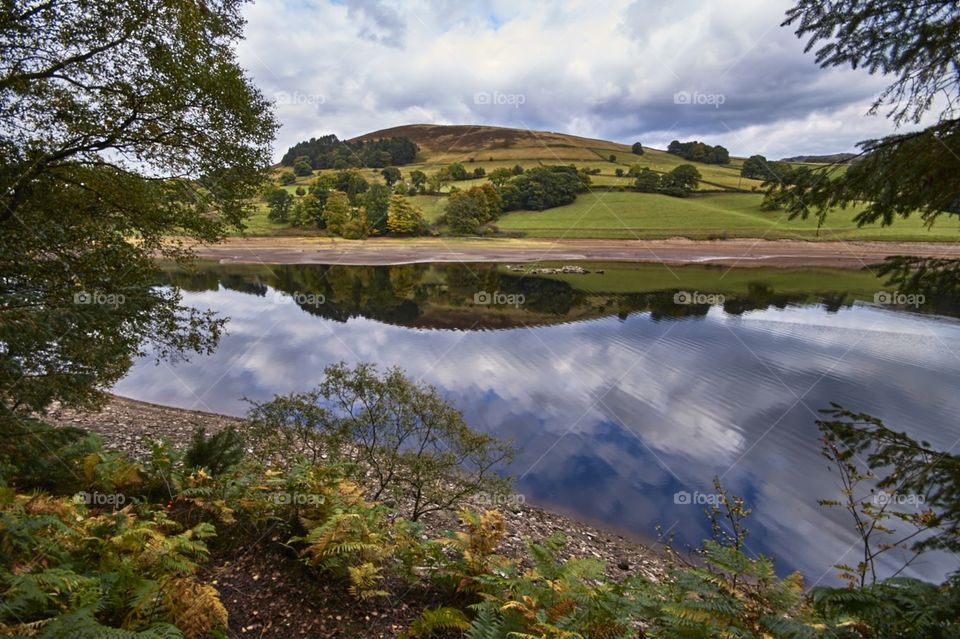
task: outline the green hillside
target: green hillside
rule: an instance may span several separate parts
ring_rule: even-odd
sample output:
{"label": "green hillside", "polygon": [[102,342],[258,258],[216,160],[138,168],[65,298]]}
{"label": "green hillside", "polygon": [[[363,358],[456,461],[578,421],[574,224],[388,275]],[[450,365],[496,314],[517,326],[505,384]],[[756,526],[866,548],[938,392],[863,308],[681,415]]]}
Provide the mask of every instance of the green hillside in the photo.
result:
{"label": "green hillside", "polygon": [[[631,153],[631,145],[561,133],[475,125],[438,125],[414,124],[375,131],[355,139],[407,137],[419,146],[416,162],[398,167],[405,181],[417,169],[429,176],[454,162],[462,163],[469,174],[481,167],[487,175],[496,168],[520,166],[525,169],[537,166],[571,164],[600,171],[591,177],[593,191],[580,195],[575,203],[542,211],[515,211],[504,214],[496,224],[500,231],[514,236],[541,237],[644,239],[683,237],[694,239],[713,239],[729,237],[785,238],[815,240],[960,241],[960,223],[944,220],[929,230],[916,218],[898,221],[893,227],[857,227],[853,220],[857,208],[833,211],[819,230],[814,219],[788,221],[782,212],[761,210],[760,180],[739,177],[743,157],[731,157],[729,165],[694,163],[662,150],[645,147],[642,155]],[[697,195],[687,198],[631,191],[634,178],[616,175],[618,168],[625,174],[633,163],[664,174],[682,164],[694,164],[702,176]],[[449,182],[437,195],[420,194],[409,198],[430,223],[443,215],[447,192],[452,188],[463,189],[486,182],[486,177]],[[260,203],[258,213],[249,221],[249,235],[296,234],[316,234],[321,232],[268,221],[266,204]],[[285,188],[294,194],[298,187],[307,187],[322,173],[334,172],[330,169],[299,177]],[[369,183],[384,182],[380,169],[356,169]],[[275,177],[289,168],[277,167]]]}

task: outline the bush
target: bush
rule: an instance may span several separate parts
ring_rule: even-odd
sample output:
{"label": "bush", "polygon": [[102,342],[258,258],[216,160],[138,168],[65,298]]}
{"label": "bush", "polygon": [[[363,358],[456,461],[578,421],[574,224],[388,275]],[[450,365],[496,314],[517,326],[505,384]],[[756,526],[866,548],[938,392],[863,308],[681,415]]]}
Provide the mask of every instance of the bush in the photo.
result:
{"label": "bush", "polygon": [[244,443],[235,428],[231,426],[207,438],[204,427],[199,427],[193,434],[191,443],[185,452],[184,459],[186,467],[190,469],[203,469],[214,475],[219,475],[241,462],[245,454]]}
{"label": "bush", "polygon": [[589,185],[589,178],[579,173],[575,167],[569,166],[550,166],[533,168],[511,180],[511,184],[517,188],[520,208],[531,210],[542,210],[572,203],[576,198],[577,194],[586,191]]}
{"label": "bush", "polygon": [[473,235],[478,233],[483,225],[498,219],[503,209],[503,200],[498,189],[488,182],[480,186],[475,186],[463,191],[452,192],[446,204],[444,217],[452,232],[464,235]]}
{"label": "bush", "polygon": [[367,482],[369,495],[373,500],[387,494],[408,506],[410,519],[415,520],[429,512],[454,508],[465,498],[484,490],[494,492],[505,488],[505,481],[495,474],[495,468],[512,457],[512,449],[492,436],[473,431],[464,421],[462,414],[445,401],[433,387],[415,383],[394,367],[381,376],[373,365],[361,364],[352,369],[342,363],[325,368],[324,381],[311,393],[279,397],[265,404],[256,405],[251,417],[261,422],[260,429],[306,443],[314,452],[321,451],[334,461],[347,462],[354,466],[357,480]]}

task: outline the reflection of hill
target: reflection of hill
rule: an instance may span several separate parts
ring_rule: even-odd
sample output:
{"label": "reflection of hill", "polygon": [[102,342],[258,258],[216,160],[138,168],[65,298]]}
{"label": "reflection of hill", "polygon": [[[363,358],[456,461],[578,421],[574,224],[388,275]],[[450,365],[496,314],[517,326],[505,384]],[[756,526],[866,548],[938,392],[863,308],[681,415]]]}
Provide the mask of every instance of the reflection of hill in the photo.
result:
{"label": "reflection of hill", "polygon": [[[259,297],[276,296],[278,303],[296,302],[302,310],[316,316],[343,322],[356,316],[396,325],[424,328],[468,330],[473,329],[504,329],[535,325],[556,324],[613,315],[625,318],[632,313],[650,313],[655,320],[705,316],[711,307],[707,304],[677,304],[673,296],[684,284],[678,280],[676,288],[620,293],[584,291],[569,281],[507,271],[494,264],[418,264],[395,266],[358,266],[302,265],[265,266],[204,264],[192,272],[165,268],[162,282],[191,291],[215,290],[219,287]],[[723,310],[730,314],[800,304],[823,303],[829,313],[854,303],[854,295],[835,292],[777,292],[768,284],[750,283],[742,293],[724,293]],[[498,295],[503,304],[474,303],[476,294]],[[322,295],[323,303],[312,303]]]}

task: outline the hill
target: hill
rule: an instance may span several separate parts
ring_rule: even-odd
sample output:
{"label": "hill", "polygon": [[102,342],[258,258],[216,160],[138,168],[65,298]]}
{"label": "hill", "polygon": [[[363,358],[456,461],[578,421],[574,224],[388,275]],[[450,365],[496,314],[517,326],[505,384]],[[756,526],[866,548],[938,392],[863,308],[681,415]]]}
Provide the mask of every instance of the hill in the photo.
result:
{"label": "hill", "polygon": [[[602,187],[632,186],[632,178],[616,176],[616,168],[626,172],[635,162],[661,172],[666,172],[689,161],[661,150],[645,147],[643,156],[633,154],[630,145],[606,140],[583,137],[559,132],[529,130],[483,125],[451,125],[411,124],[374,131],[351,139],[355,141],[395,137],[407,137],[421,148],[416,163],[407,165],[403,169],[419,169],[429,174],[441,166],[454,162],[464,163],[469,170],[479,167],[489,173],[494,168],[519,164],[524,168],[547,164],[569,164],[601,170],[593,179],[593,184]],[[746,190],[761,185],[760,181],[739,178],[743,158],[731,158],[730,164],[722,165],[695,163],[703,176],[702,190]]]}
{"label": "hill", "polygon": [[[634,154],[628,144],[549,131],[538,131],[483,125],[410,124],[375,131],[353,138],[349,142],[406,137],[419,147],[414,162],[398,167],[405,181],[414,170],[430,175],[455,161],[463,164],[468,174],[490,174],[495,168],[519,166],[524,169],[539,166],[569,164],[592,170],[592,193],[581,194],[573,204],[540,211],[513,211],[502,216],[495,226],[508,235],[535,238],[652,239],[678,237],[693,239],[753,238],[813,240],[953,241],[960,239],[958,223],[943,221],[930,231],[916,215],[891,227],[870,226],[859,228],[853,218],[862,206],[834,211],[819,228],[815,219],[790,220],[780,211],[769,211],[762,208],[761,181],[739,176],[745,158],[731,157],[726,165],[692,162],[662,150],[644,147],[642,155]],[[697,195],[685,199],[633,191],[634,179],[625,174],[634,163],[664,174],[681,164],[694,164],[702,176]],[[439,194],[415,194],[409,199],[432,223],[443,214],[449,190],[483,184],[488,180],[483,176],[448,183]],[[318,235],[316,228],[295,227],[267,220],[265,203],[250,224],[251,235]],[[324,170],[300,177],[284,187],[293,194],[300,187],[307,188]],[[849,153],[823,156],[797,156],[792,162],[823,162],[843,160]],[[356,169],[370,183],[384,181],[380,168]]]}

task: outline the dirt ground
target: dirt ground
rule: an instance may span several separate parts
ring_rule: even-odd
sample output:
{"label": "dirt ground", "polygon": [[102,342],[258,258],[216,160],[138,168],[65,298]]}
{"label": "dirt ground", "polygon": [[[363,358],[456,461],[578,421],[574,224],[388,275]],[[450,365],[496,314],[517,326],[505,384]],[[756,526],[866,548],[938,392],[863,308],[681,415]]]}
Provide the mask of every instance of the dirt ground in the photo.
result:
{"label": "dirt ground", "polygon": [[845,242],[811,242],[792,240],[735,239],[711,241],[696,241],[680,238],[663,240],[505,239],[434,238],[349,240],[315,237],[254,237],[250,238],[229,238],[221,244],[194,247],[198,257],[228,263],[378,265],[388,265],[427,262],[620,261],[674,264],[714,264],[743,267],[784,267],[817,266],[857,269],[880,262],[888,256],[907,255],[960,259],[960,244],[944,243]]}

